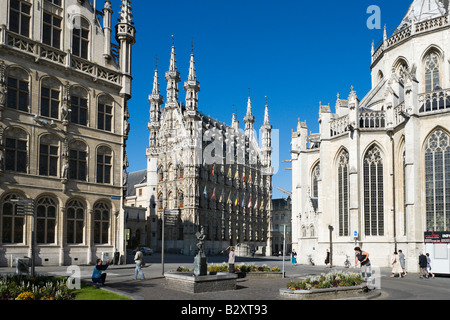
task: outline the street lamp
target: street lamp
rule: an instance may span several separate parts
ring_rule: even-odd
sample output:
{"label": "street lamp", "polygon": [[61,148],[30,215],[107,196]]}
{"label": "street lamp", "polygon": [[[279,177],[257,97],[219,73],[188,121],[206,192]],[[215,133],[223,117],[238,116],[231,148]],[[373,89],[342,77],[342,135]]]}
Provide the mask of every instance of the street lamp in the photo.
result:
{"label": "street lamp", "polygon": [[286,242],[286,228],[287,224],[283,224],[283,250],[282,273],[282,278],[285,278],[285,260]]}
{"label": "street lamp", "polygon": [[332,225],[329,225],[328,227],[329,231],[330,245],[330,269],[333,265],[333,248],[332,237],[332,233],[334,229]]}
{"label": "street lamp", "polygon": [[35,203],[34,199],[26,199],[21,198],[17,199],[11,199],[11,202],[15,202],[17,206],[16,211],[18,215],[31,216],[33,219],[32,227],[31,242],[31,276],[34,277],[35,275],[35,234],[36,226],[35,207]]}

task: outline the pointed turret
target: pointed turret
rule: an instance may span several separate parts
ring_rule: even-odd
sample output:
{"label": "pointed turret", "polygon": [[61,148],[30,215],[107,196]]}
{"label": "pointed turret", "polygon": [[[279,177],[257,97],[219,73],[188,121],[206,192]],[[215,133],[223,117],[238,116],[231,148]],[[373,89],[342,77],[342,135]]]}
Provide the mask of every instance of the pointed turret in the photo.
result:
{"label": "pointed turret", "polygon": [[135,36],[136,32],[132,18],[131,0],[122,0],[119,23],[116,26],[116,39],[120,46],[119,53],[119,61],[120,67],[122,74],[122,87],[121,94],[130,98],[131,96],[131,80],[132,82],[131,71],[132,47],[135,43]]}
{"label": "pointed turret", "polygon": [[247,105],[247,112],[245,118],[244,116],[245,129],[245,133],[249,138],[253,137],[254,126],[255,118],[252,113],[252,109],[250,93],[249,95]]}
{"label": "pointed turret", "polygon": [[111,57],[111,45],[112,23],[112,12],[113,14],[112,6],[110,0],[105,0],[105,2],[103,10],[103,27],[105,35],[104,42],[104,52],[103,54],[104,58],[109,60]]}
{"label": "pointed turret", "polygon": [[152,93],[149,97],[149,103],[151,104],[150,111],[150,118],[149,129],[154,128],[159,128],[160,123],[161,111],[161,106],[163,103],[163,98],[160,94],[159,83],[158,70],[155,70],[154,75],[153,88]]}
{"label": "pointed turret", "polygon": [[171,54],[169,70],[165,73],[165,79],[167,82],[167,89],[166,108],[174,108],[178,107],[178,101],[179,91],[178,84],[180,81],[180,73],[177,71],[176,60],[175,46],[173,45],[171,49]]}
{"label": "pointed turret", "polygon": [[[269,113],[267,101],[267,97],[266,96],[266,101],[264,119],[263,125],[262,125],[260,130],[262,135],[262,143],[261,150],[263,157],[263,163],[266,167],[269,170],[271,167],[271,153],[272,155],[271,139],[272,125],[270,124],[269,117]],[[267,173],[269,173],[273,171],[267,171]]]}
{"label": "pointed turret", "polygon": [[198,109],[198,93],[200,90],[200,86],[198,81],[197,81],[195,65],[194,54],[192,53],[191,55],[188,79],[189,80],[185,81],[184,88],[186,92],[186,109],[188,112],[197,111]]}

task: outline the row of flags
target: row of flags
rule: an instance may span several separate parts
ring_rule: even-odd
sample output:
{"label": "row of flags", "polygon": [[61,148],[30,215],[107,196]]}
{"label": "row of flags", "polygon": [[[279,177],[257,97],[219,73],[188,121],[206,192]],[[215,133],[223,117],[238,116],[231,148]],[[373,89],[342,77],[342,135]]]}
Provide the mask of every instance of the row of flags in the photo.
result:
{"label": "row of flags", "polygon": [[[232,176],[231,165],[228,169],[227,176],[227,178],[231,178]],[[213,164],[211,169],[211,173],[214,177],[215,175],[215,164]],[[239,178],[239,174],[238,170],[235,172],[234,179],[238,179]],[[248,183],[250,183],[252,180],[252,176],[250,171],[250,173],[247,182]],[[246,180],[246,176],[244,171],[243,174],[242,181],[245,182]]]}
{"label": "row of flags", "polygon": [[[258,209],[258,198],[253,205],[252,200],[250,196],[247,206],[247,208],[252,209]],[[267,211],[267,207],[268,203],[265,208],[264,205],[264,201],[261,201],[260,205],[259,206],[259,210],[263,210]],[[239,196],[237,196],[234,202],[234,206],[238,206],[239,202]],[[216,198],[215,193],[215,189],[214,187],[211,197],[211,199],[215,200]],[[231,204],[232,203],[231,196],[231,191],[228,197],[227,204]],[[203,194],[204,194],[205,198],[208,198],[208,195],[206,186],[205,186]],[[245,199],[243,198],[241,203],[241,207],[245,207]],[[219,202],[223,202],[223,201],[222,193],[219,199]]]}

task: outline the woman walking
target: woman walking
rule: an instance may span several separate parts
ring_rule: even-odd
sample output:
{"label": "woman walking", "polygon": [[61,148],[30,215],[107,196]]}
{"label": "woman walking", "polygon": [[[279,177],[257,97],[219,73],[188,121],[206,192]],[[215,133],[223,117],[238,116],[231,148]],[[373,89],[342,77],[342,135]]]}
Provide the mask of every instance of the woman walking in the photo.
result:
{"label": "woman walking", "polygon": [[431,269],[431,260],[429,256],[429,253],[426,253],[427,265],[426,269],[428,274],[432,276],[433,279],[435,276],[431,271],[432,267]]}
{"label": "woman walking", "polygon": [[399,278],[402,278],[402,274],[403,270],[400,263],[399,257],[397,252],[395,250],[392,260],[392,264],[393,268],[392,269],[392,273],[391,277],[395,277],[395,273],[396,275],[398,272]]}

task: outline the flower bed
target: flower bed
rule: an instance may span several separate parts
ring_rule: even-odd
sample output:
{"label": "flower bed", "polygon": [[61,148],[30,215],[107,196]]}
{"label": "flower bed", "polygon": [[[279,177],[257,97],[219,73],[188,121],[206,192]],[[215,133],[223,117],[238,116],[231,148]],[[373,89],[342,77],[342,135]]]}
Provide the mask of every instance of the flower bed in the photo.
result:
{"label": "flower bed", "polygon": [[[250,275],[254,273],[263,274],[263,273],[276,274],[281,274],[280,268],[276,266],[272,268],[266,265],[259,266],[251,264],[249,265],[244,264],[235,265],[235,273],[243,275]],[[225,263],[220,264],[212,264],[207,267],[208,271],[212,274],[220,272],[229,272],[229,265]],[[175,271],[180,272],[192,272],[193,270],[181,266]]]}
{"label": "flower bed", "polygon": [[339,272],[335,273],[321,274],[320,276],[308,277],[304,279],[297,282],[292,281],[287,284],[286,288],[292,290],[304,290],[323,289],[332,288],[347,287],[358,286],[362,284],[361,274],[355,273],[342,273]]}
{"label": "flower bed", "polygon": [[285,298],[289,299],[304,300],[327,299],[365,297],[375,296],[379,292],[371,292],[363,282],[360,274],[354,273],[344,273],[336,272],[338,273],[321,274],[323,275],[312,277],[308,277],[297,282],[292,281],[287,284],[286,289],[280,289],[280,295]]}
{"label": "flower bed", "polygon": [[59,278],[44,276],[31,277],[14,275],[15,276],[0,276],[0,300],[74,300],[73,290],[70,290],[67,286],[65,278]]}

